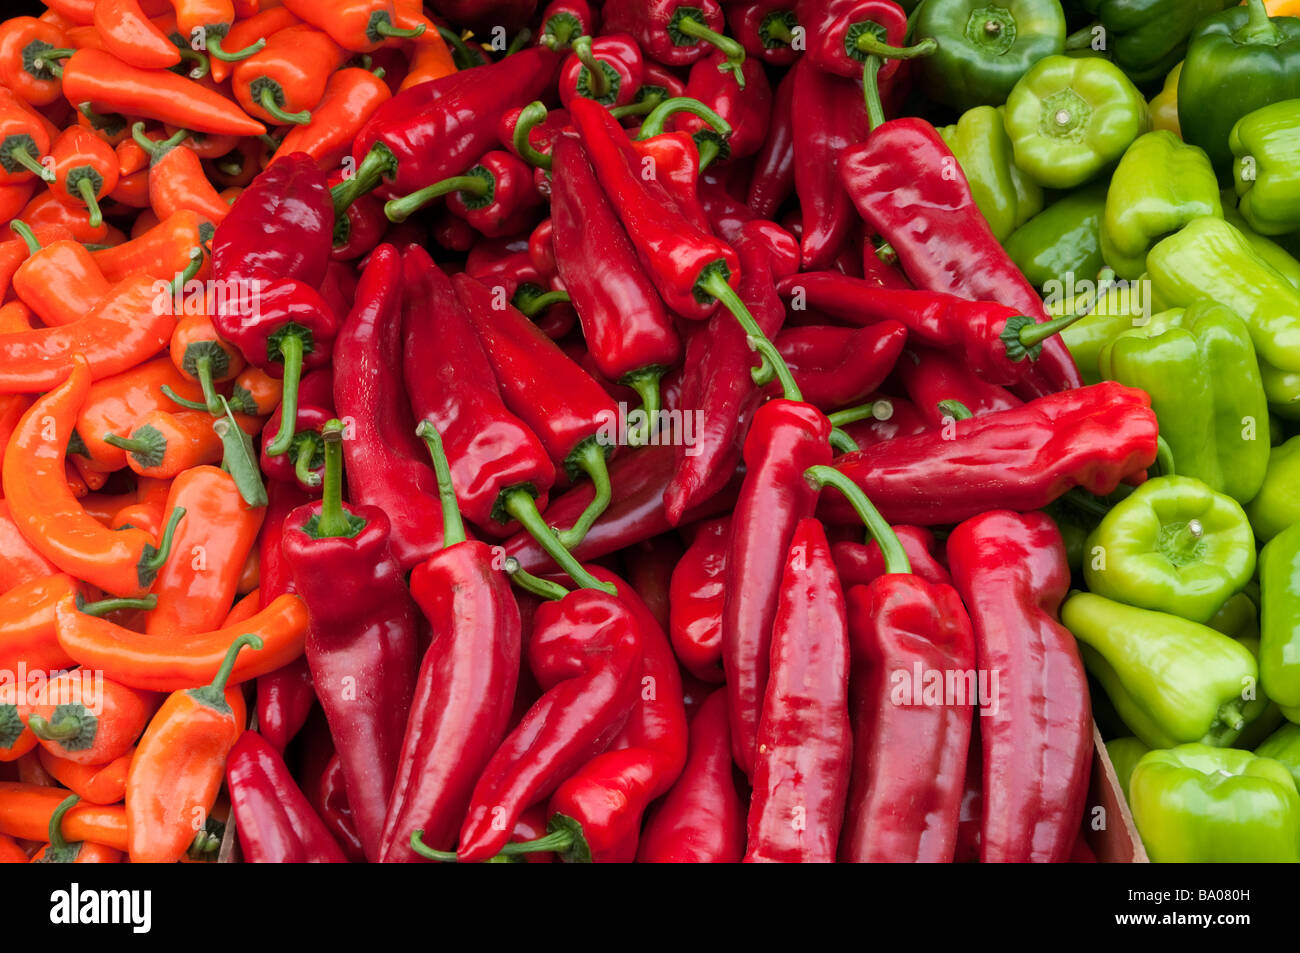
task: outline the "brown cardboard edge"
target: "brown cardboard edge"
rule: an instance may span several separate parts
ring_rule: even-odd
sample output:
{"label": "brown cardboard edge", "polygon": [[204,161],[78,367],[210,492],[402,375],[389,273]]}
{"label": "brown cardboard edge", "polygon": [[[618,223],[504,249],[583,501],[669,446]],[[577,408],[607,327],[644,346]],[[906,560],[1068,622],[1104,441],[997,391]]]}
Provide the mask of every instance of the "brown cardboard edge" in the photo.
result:
{"label": "brown cardboard edge", "polygon": [[[1103,863],[1150,863],[1104,743],[1094,721],[1093,730],[1094,756],[1089,789],[1088,805],[1084,823],[1088,832],[1087,841],[1099,861]],[[1097,807],[1102,808],[1100,828],[1094,828],[1094,814]]]}

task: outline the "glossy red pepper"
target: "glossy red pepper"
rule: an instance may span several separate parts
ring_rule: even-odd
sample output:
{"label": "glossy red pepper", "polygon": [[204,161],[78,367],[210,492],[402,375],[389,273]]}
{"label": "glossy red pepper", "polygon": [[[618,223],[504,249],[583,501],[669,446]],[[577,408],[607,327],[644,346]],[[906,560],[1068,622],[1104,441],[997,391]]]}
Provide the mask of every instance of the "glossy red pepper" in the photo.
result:
{"label": "glossy red pepper", "polygon": [[806,401],[827,412],[858,403],[880,386],[892,371],[901,354],[908,335],[906,327],[897,321],[884,321],[857,329],[849,329],[824,326],[809,326],[785,329],[774,342],[789,367]]}
{"label": "glossy red pepper", "polygon": [[731,31],[748,56],[776,66],[790,65],[798,58],[800,51],[794,48],[795,31],[799,25],[795,0],[741,0],[726,5],[727,21]]}
{"label": "glossy red pepper", "polygon": [[1092,723],[1087,680],[1074,638],[1058,620],[1059,606],[1071,584],[1062,536],[1051,518],[1042,513],[1014,513],[1003,510],[984,513],[959,525],[948,539],[947,552],[955,586],[971,613],[979,668],[998,675],[999,685],[979,720],[983,765],[983,792],[980,837],[980,862],[1062,862],[1069,857],[1082,820],[1092,758]]}
{"label": "glossy red pepper", "polygon": [[691,64],[709,54],[716,47],[727,55],[727,69],[738,75],[745,58],[744,49],[734,40],[722,34],[725,27],[721,8],[717,0],[607,0],[602,10],[603,30],[626,32],[634,36],[646,55],[667,66],[682,66]]}
{"label": "glossy red pepper", "polygon": [[542,12],[538,34],[538,43],[556,49],[567,48],[575,37],[594,34],[598,18],[587,0],[551,0]]}
{"label": "glossy red pepper", "polygon": [[780,208],[793,193],[795,188],[795,164],[793,114],[793,95],[797,72],[792,69],[785,74],[775,90],[766,136],[755,157],[747,194],[746,203],[757,216],[768,219],[774,218]]}
{"label": "glossy red pepper", "polygon": [[930,429],[931,425],[926,416],[907,399],[873,394],[860,406],[835,413],[837,423],[861,449],[900,437],[916,435]]}
{"label": "glossy red pepper", "polygon": [[[865,586],[886,573],[885,561],[879,544],[870,538],[864,543],[841,541],[832,544],[832,555],[839,573],[842,586],[847,594],[855,586]],[[900,543],[911,567],[910,571],[921,579],[934,584],[951,585],[951,576],[940,561],[934,534],[924,527],[900,525],[892,528]]]}
{"label": "glossy red pepper", "polygon": [[[834,862],[849,788],[852,744],[848,704],[850,655],[844,600],[823,526],[815,519],[803,518],[798,521],[782,559],[783,569],[770,634],[770,663],[752,757],[753,794],[748,815],[748,843],[745,862]],[[743,578],[733,577],[735,585],[743,585]]]}
{"label": "glossy red pepper", "polygon": [[911,400],[930,425],[938,427],[955,418],[949,407],[939,406],[946,401],[957,401],[974,416],[1023,406],[1023,402],[1006,390],[977,377],[959,355],[917,346],[905,350],[898,364],[897,375]]}
{"label": "glossy red pepper", "polygon": [[[684,95],[702,102],[723,118],[732,127],[727,142],[727,162],[753,155],[759,151],[766,139],[772,106],[772,90],[762,63],[757,60],[747,60],[742,68],[745,82],[739,85],[732,74],[723,71],[726,61],[726,55],[719,51],[696,62],[691,69]],[[675,119],[674,129],[694,134],[711,128],[707,122],[698,116],[686,114]]]}
{"label": "glossy red pepper", "polygon": [[[358,197],[335,219],[331,257],[335,261],[348,261],[360,258],[374,249],[382,239],[390,224],[384,213],[384,204],[371,194]],[[341,169],[331,174],[328,181],[331,188],[338,186],[344,179]]]}
{"label": "glossy red pepper", "polygon": [[465,172],[431,184],[402,197],[389,200],[384,206],[385,214],[391,222],[401,222],[432,201],[446,195],[446,208],[465,220],[481,234],[491,237],[513,234],[535,222],[534,210],[542,199],[533,185],[533,170],[520,159],[503,150],[493,150],[485,154]]}
{"label": "glossy red pepper", "polygon": [[936,48],[935,43],[899,51],[908,31],[907,14],[898,3],[887,0],[799,0],[796,11],[807,37],[807,58],[821,70],[854,79],[862,77],[865,59],[874,51],[904,53],[904,58],[884,56],[877,75],[878,81],[886,87],[909,55],[925,55]]}
{"label": "glossy red pepper", "polygon": [[608,107],[625,105],[633,101],[641,86],[643,74],[643,57],[635,39],[626,33],[613,33],[593,39],[587,36],[576,37],[570,44],[572,51],[562,64],[558,80],[560,101],[567,108],[574,98],[588,98]]}
{"label": "glossy red pepper", "polygon": [[724,517],[696,524],[691,544],[674,569],[671,584],[671,610],[669,630],[674,651],[682,666],[698,678],[707,682],[722,682],[724,678],[721,662],[723,608],[725,600],[726,556],[730,541],[731,519]]}

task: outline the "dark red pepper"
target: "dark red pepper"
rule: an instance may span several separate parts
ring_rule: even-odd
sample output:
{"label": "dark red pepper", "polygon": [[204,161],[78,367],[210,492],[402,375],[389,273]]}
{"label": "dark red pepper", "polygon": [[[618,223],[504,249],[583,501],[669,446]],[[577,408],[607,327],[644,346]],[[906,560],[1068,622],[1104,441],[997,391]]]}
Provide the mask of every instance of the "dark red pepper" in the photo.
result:
{"label": "dark red pepper", "polygon": [[[728,161],[753,155],[759,151],[766,139],[772,104],[772,91],[762,63],[756,60],[747,60],[742,69],[745,80],[743,87],[737,84],[733,75],[722,71],[727,57],[720,50],[693,64],[683,96],[699,100],[719,115],[732,127],[727,142]],[[677,118],[673,128],[693,134],[711,129],[708,123],[698,116],[687,114]]]}
{"label": "dark red pepper", "polygon": [[957,401],[974,416],[1023,406],[1023,402],[1008,391],[977,377],[958,355],[917,346],[905,350],[898,364],[898,379],[902,381],[909,397],[920,412],[932,426],[941,426],[957,417],[946,407],[939,406],[945,401]]}
{"label": "dark red pepper", "polygon": [[[832,553],[843,587],[847,593],[855,586],[865,586],[886,573],[885,561],[879,545],[873,538],[864,543],[843,541],[832,543]],[[912,572],[921,579],[934,584],[951,585],[951,577],[940,561],[934,534],[924,527],[901,525],[892,527],[907,557]]]}
{"label": "dark red pepper", "polygon": [[856,80],[863,75],[865,61],[871,54],[883,58],[876,78],[882,85],[882,92],[890,88],[890,82],[907,59],[931,54],[938,46],[933,41],[902,49],[908,30],[907,13],[893,0],[799,0],[796,10],[807,36],[807,58],[821,70]]}
{"label": "dark red pepper", "polygon": [[796,72],[792,69],[786,73],[776,88],[766,136],[755,158],[746,203],[759,218],[773,219],[781,207],[795,190],[795,161],[793,115],[792,109]]}
{"label": "dark red pepper", "polygon": [[726,556],[730,541],[730,518],[722,517],[696,524],[691,544],[674,569],[671,584],[671,609],[669,630],[674,652],[684,668],[702,681],[718,683],[724,680],[722,665],[722,621],[725,598]]}
{"label": "dark red pepper", "polygon": [[632,34],[646,55],[667,66],[683,66],[692,64],[709,53],[715,47],[726,54],[728,69],[738,77],[745,58],[744,49],[734,40],[723,35],[725,27],[721,8],[716,0],[607,0],[603,9],[603,27],[606,32],[618,31]]}
{"label": "dark red pepper", "polygon": [[567,48],[577,36],[594,34],[597,23],[596,15],[587,0],[552,0],[543,10],[538,37],[538,43],[557,50]]}
{"label": "dark red pepper", "polygon": [[836,426],[840,426],[861,449],[898,438],[922,433],[931,428],[930,422],[915,405],[906,399],[873,394],[859,407],[837,412],[834,416]]}
{"label": "dark red pepper", "polygon": [[[359,258],[368,253],[381,241],[390,224],[384,213],[384,204],[377,198],[371,195],[363,195],[357,197],[336,219],[334,225],[334,243],[331,255],[334,261],[349,261]],[[345,178],[340,170],[332,173],[328,181],[331,188],[339,186]]]}
{"label": "dark red pepper", "polygon": [[276,416],[263,428],[260,464],[263,474],[271,481],[295,484],[313,497],[320,492],[324,458],[320,429],[335,416],[333,409],[303,403],[300,397],[292,442],[288,452],[272,457],[267,450],[279,435],[280,419]]}
{"label": "dark red pepper", "polygon": [[514,234],[531,223],[541,198],[533,184],[533,169],[520,159],[502,149],[485,153],[471,168],[462,173],[428,185],[402,197],[389,200],[383,208],[388,221],[403,222],[413,213],[438,198],[446,196],[446,207],[454,214],[463,218],[482,235],[493,237]]}
{"label": "dark red pepper", "polygon": [[786,329],[775,340],[776,346],[787,363],[806,401],[827,412],[860,402],[879,387],[889,375],[903,350],[908,334],[904,325],[895,321],[883,321],[863,328],[851,329],[823,326],[808,326]]}
{"label": "dark red pepper", "polygon": [[624,32],[604,35],[594,39],[583,35],[570,43],[572,51],[561,66],[558,92],[561,103],[567,108],[574,98],[589,98],[607,107],[621,106],[633,102],[642,84],[643,70],[643,58],[635,39]]}
{"label": "dark red pepper", "polygon": [[793,45],[800,25],[795,10],[795,0],[742,0],[726,4],[726,13],[728,24],[737,41],[741,44],[747,55],[777,66],[785,66],[793,63],[801,54]]}

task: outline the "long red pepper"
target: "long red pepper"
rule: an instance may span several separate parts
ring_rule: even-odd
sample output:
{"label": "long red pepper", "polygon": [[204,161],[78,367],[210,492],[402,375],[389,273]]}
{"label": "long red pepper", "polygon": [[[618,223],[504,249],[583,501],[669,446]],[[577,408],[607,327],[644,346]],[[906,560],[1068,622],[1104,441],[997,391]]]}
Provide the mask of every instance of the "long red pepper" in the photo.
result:
{"label": "long red pepper", "polygon": [[823,526],[815,519],[805,518],[798,522],[784,556],[779,598],[772,624],[770,666],[753,753],[753,795],[749,810],[746,862],[834,862],[839,840],[849,783],[852,743],[848,706],[850,655],[844,600]]}
{"label": "long red pepper", "polygon": [[725,602],[726,556],[730,541],[731,523],[729,518],[723,517],[696,524],[691,544],[674,569],[671,582],[671,610],[669,631],[674,651],[684,668],[705,682],[722,682],[724,677],[721,664],[723,607]]}
{"label": "long red pepper", "polygon": [[442,496],[444,515],[444,549],[415,567],[411,576],[411,592],[433,629],[434,637],[422,661],[385,822],[379,858],[387,862],[413,862],[420,859],[411,846],[411,831],[421,830],[423,842],[440,850],[453,847],[477,779],[507,732],[520,669],[521,653],[521,619],[508,576],[497,567],[493,547],[481,542],[467,540],[457,507],[451,472],[435,426],[425,422],[419,428],[430,446]]}
{"label": "long red pepper", "polygon": [[[887,572],[884,553],[872,537],[865,544],[847,541],[832,543],[832,554],[846,594],[854,587],[867,585]],[[901,525],[891,527],[907,557],[911,572],[928,582],[940,585],[951,585],[951,576],[940,561],[937,553],[935,536],[931,531],[922,527]]]}
{"label": "long red pepper", "polygon": [[[766,139],[772,106],[772,91],[765,71],[760,61],[748,59],[742,68],[745,82],[738,86],[733,76],[721,70],[727,60],[722,52],[716,52],[692,65],[684,96],[701,101],[725,120],[731,129],[727,142],[728,162],[745,158],[758,152]],[[710,125],[698,116],[687,114],[675,119],[674,128],[694,134],[701,132],[709,135]]]}
{"label": "long red pepper", "polygon": [[978,668],[998,677],[998,685],[984,705],[979,725],[983,755],[983,803],[980,836],[980,862],[1060,862],[1068,859],[1082,820],[1092,757],[1092,724],[1087,680],[1074,638],[1058,621],[1059,606],[1070,586],[1070,573],[1060,532],[1050,517],[1040,513],[1017,514],[1003,510],[984,513],[959,525],[948,539],[947,552],[955,586],[969,609],[974,627]]}
{"label": "long red pepper", "polygon": [[895,321],[884,321],[861,328],[852,329],[824,326],[808,326],[786,329],[773,342],[786,361],[806,401],[824,410],[831,410],[858,403],[880,386],[892,371],[902,352],[908,334],[905,325]]}
{"label": "long red pepper", "polygon": [[904,350],[896,368],[897,379],[901,381],[911,401],[932,426],[941,426],[950,415],[939,404],[946,401],[958,401],[974,416],[1021,407],[1023,403],[1010,392],[975,375],[961,355],[918,346]]}
{"label": "long red pepper", "polygon": [[312,617],[305,648],[317,694],[330,725],[347,783],[348,797],[367,859],[378,861],[386,807],[398,769],[400,749],[414,690],[416,666],[416,609],[389,541],[390,520],[383,510],[371,505],[345,505],[342,500],[344,425],[336,419],[324,428],[326,467],[322,500],[296,509],[285,522],[283,546],[298,591]]}
{"label": "long red pepper", "polygon": [[793,114],[793,95],[796,73],[793,69],[785,74],[775,91],[766,137],[755,157],[747,194],[746,203],[760,218],[772,219],[795,189],[795,164]]}
{"label": "long red pepper", "polygon": [[691,721],[688,760],[676,784],[652,812],[640,841],[637,860],[644,863],[739,863],[745,852],[745,806],[736,790],[732,764],[726,692],[719,688],[705,700]]}

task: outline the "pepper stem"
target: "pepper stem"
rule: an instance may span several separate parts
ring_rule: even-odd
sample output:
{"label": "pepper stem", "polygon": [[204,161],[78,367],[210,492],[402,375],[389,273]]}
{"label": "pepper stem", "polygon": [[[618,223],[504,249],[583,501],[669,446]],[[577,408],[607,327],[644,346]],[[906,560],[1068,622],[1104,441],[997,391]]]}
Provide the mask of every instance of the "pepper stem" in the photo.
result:
{"label": "pepper stem", "polygon": [[168,385],[160,385],[161,392],[173,402],[183,407],[190,409],[211,412],[209,406],[204,402],[189,400],[181,397]]}
{"label": "pepper stem", "polygon": [[21,143],[11,146],[8,152],[9,158],[45,182],[53,182],[56,177],[54,172],[43,165],[32,156],[25,144]]}
{"label": "pepper stem", "polygon": [[539,294],[522,296],[517,292],[516,297],[512,302],[513,306],[528,318],[532,319],[549,307],[554,304],[571,302],[571,296],[566,292],[557,290]]}
{"label": "pepper stem", "polygon": [[140,563],[141,572],[155,572],[161,568],[169,557],[176,529],[180,521],[186,514],[186,507],[176,506],[173,511],[154,554]]}
{"label": "pepper stem", "polygon": [[98,228],[103,224],[102,212],[98,202],[94,184],[89,176],[83,176],[77,183],[77,192],[87,207],[88,213],[88,223],[93,228]]}
{"label": "pepper stem", "polygon": [[512,487],[502,493],[500,502],[506,513],[518,521],[537,541],[557,565],[572,578],[580,587],[597,589],[616,596],[616,591],[613,586],[599,581],[587,571],[560,541],[557,534],[545,521],[538,509],[531,493],[523,487]]}
{"label": "pepper stem", "polygon": [[195,80],[201,79],[210,72],[210,63],[208,57],[191,49],[187,44],[177,44],[177,50],[181,57],[182,62],[192,62],[196,64],[188,72],[188,78]]}
{"label": "pepper stem", "polygon": [[236,62],[250,57],[265,47],[267,42],[264,36],[248,46],[236,52],[227,52],[222,47],[223,36],[219,35],[206,42],[206,49],[210,56],[225,62]]}
{"label": "pepper stem", "polygon": [[1039,323],[1030,318],[1031,323],[1023,325],[1017,333],[1017,340],[1027,353],[1032,350],[1050,337],[1069,327],[1086,315],[1075,314],[1073,315],[1062,315],[1045,322]]}
{"label": "pepper stem", "polygon": [[189,251],[190,260],[184,271],[177,273],[172,283],[172,295],[183,289],[186,283],[195,277],[203,264],[203,250],[198,246],[194,246]]}
{"label": "pepper stem", "polygon": [[280,124],[289,124],[304,125],[310,122],[311,114],[307,109],[290,113],[277,103],[274,91],[270,86],[263,86],[258,101],[259,106]]}
{"label": "pepper stem", "polygon": [[403,222],[411,215],[436,199],[453,192],[465,192],[476,198],[486,196],[493,185],[490,177],[476,173],[472,170],[466,174],[447,178],[397,199],[389,200],[384,207],[385,214],[390,222],[399,223]]}
{"label": "pepper stem", "polygon": [[886,122],[886,118],[879,88],[879,72],[883,62],[879,56],[869,55],[863,62],[863,87],[865,103],[868,116],[869,129],[873,131]]}
{"label": "pepper stem", "polygon": [[539,124],[545,121],[548,111],[544,103],[535,100],[523,108],[518,116],[512,138],[512,143],[516,152],[523,160],[531,165],[547,170],[552,169],[552,157],[537,150],[530,141],[530,132]]}
{"label": "pepper stem", "polygon": [[604,69],[604,64],[594,56],[592,48],[592,39],[588,36],[580,36],[573,41],[571,45],[573,53],[577,56],[588,74],[587,81],[591,99],[601,100],[610,95],[611,87],[610,80]]}
{"label": "pepper stem", "polygon": [[542,26],[542,35],[539,39],[539,44],[556,51],[569,47],[575,38],[583,35],[582,25],[579,19],[571,13],[565,12],[559,12],[548,18]]}
{"label": "pepper stem", "polygon": [[1235,32],[1232,38],[1241,45],[1254,44],[1277,45],[1281,39],[1281,33],[1270,17],[1263,0],[1247,0],[1248,18],[1246,25]]}
{"label": "pepper stem", "polygon": [[99,617],[111,612],[121,610],[151,610],[157,607],[158,596],[152,593],[140,598],[110,598],[92,602],[80,602],[77,607],[78,611],[87,615]]}
{"label": "pepper stem", "polygon": [[869,31],[864,31],[856,38],[856,48],[861,53],[888,59],[908,60],[931,55],[938,50],[938,44],[936,40],[927,37],[915,45],[904,47],[898,47],[883,42],[875,35]]}
{"label": "pepper stem", "polygon": [[324,472],[320,514],[315,527],[314,537],[319,538],[347,537],[353,535],[354,525],[342,502],[343,462],[342,443],[344,426],[341,420],[334,419],[327,422],[322,429],[321,433],[324,444]]}
{"label": "pepper stem", "polygon": [[595,488],[595,496],[570,529],[556,532],[559,543],[567,550],[580,544],[596,521],[608,507],[612,499],[612,489],[606,462],[605,449],[594,436],[582,441],[565,461],[567,469],[579,469],[590,477]]}
{"label": "pepper stem", "polygon": [[381,19],[374,27],[375,32],[382,36],[394,38],[413,38],[421,36],[426,30],[426,26],[422,23],[412,28],[402,28],[398,27],[386,19]]}
{"label": "pepper stem", "polygon": [[57,78],[61,79],[63,74],[63,68],[60,61],[71,57],[78,51],[73,48],[54,48],[45,50],[32,61],[32,66],[36,71],[47,70]]}
{"label": "pepper stem", "polygon": [[212,371],[212,359],[210,355],[204,354],[197,358],[194,363],[194,373],[202,389],[205,399],[205,409],[214,416],[220,416],[223,412],[219,397],[215,389]]}
{"label": "pepper stem", "polygon": [[1156,464],[1162,476],[1171,476],[1176,474],[1174,457],[1171,447],[1163,436],[1157,435],[1157,451]]}
{"label": "pepper stem", "polygon": [[837,427],[833,427],[829,437],[829,441],[833,449],[843,452],[855,452],[861,449],[850,435]]}
{"label": "pepper stem", "polygon": [[58,805],[51,816],[48,830],[49,848],[47,852],[67,850],[71,846],[64,836],[62,830],[62,823],[69,810],[81,800],[80,796],[76,794],[71,794]]}
{"label": "pepper stem", "polygon": [[805,480],[818,491],[830,485],[842,493],[865,524],[871,537],[876,541],[883,555],[887,574],[912,572],[908,558],[897,535],[867,496],[851,479],[832,467],[817,464],[804,471]]}
{"label": "pepper stem", "polygon": [[451,49],[454,59],[459,58],[459,68],[463,70],[485,63],[485,58],[482,53],[471,48],[458,33],[442,26],[437,26],[438,33],[444,41]]}
{"label": "pepper stem", "polygon": [[750,372],[755,382],[761,386],[775,379],[780,381],[784,398],[802,402],[802,394],[787,365],[775,346],[763,332],[745,305],[718,268],[707,265],[696,287],[713,296],[728,309],[745,330],[749,347],[760,355],[761,364]]}
{"label": "pepper stem", "polygon": [[629,431],[626,438],[629,445],[634,447],[647,445],[656,434],[661,405],[660,382],[664,371],[662,367],[652,366],[625,375],[621,382],[635,391],[641,399],[641,410],[645,419],[643,424],[634,430]]}
{"label": "pepper stem", "polygon": [[391,149],[381,142],[375,142],[353,174],[337,184],[331,190],[336,217],[341,217],[356,199],[376,188],[383,179],[394,174],[397,166],[397,160]]}
{"label": "pepper stem", "polygon": [[255,633],[245,633],[236,638],[227,651],[211,683],[189,691],[191,696],[212,707],[225,708],[224,693],[239,653],[246,646],[258,650],[263,648],[263,640]]}
{"label": "pepper stem", "polygon": [[745,60],[745,50],[738,42],[711,29],[703,22],[692,16],[682,16],[675,24],[677,30],[683,34],[712,44],[726,56],[727,62],[719,66],[720,71],[733,73],[739,87],[744,90],[745,82],[743,74],[743,64]]}
{"label": "pepper stem", "polygon": [[312,468],[312,461],[316,454],[318,447],[315,441],[310,439],[304,439],[300,444],[295,458],[294,475],[299,484],[305,487],[314,487],[321,484],[321,477]]}
{"label": "pepper stem", "polygon": [[10,222],[11,230],[23,240],[27,247],[29,256],[40,251],[42,247],[30,227],[25,222],[15,219]]}
{"label": "pepper stem", "polygon": [[733,130],[731,125],[721,116],[702,102],[691,97],[681,96],[663,100],[651,111],[642,124],[637,139],[642,140],[664,133],[667,119],[679,112],[686,112],[703,119],[722,137],[729,136]]}
{"label": "pepper stem", "polygon": [[955,399],[947,399],[938,402],[938,408],[941,414],[955,421],[965,420],[973,418],[973,414],[965,404]]}
{"label": "pepper stem", "polygon": [[505,571],[509,574],[511,581],[522,589],[546,600],[553,601],[558,600],[569,594],[569,591],[557,583],[538,577],[524,570],[518,559],[512,556],[507,558],[504,565]]}
{"label": "pepper stem", "polygon": [[441,437],[436,427],[431,421],[426,419],[421,421],[416,429],[416,434],[423,439],[430,453],[437,481],[443,517],[444,549],[467,540],[465,528],[453,484],[451,470]]}
{"label": "pepper stem", "polygon": [[281,402],[281,413],[280,426],[275,438],[265,449],[268,456],[282,455],[290,449],[295,431],[298,406],[298,395],[304,352],[304,342],[298,334],[290,333],[283,336],[279,343],[284,369]]}
{"label": "pepper stem", "polygon": [[893,403],[886,399],[880,399],[871,403],[842,410],[828,415],[828,419],[834,427],[838,427],[870,418],[879,421],[887,421],[892,418],[894,411]]}
{"label": "pepper stem", "polygon": [[36,714],[31,714],[28,719],[28,726],[35,736],[41,740],[60,741],[75,737],[82,731],[82,719],[65,708],[62,713],[62,717],[56,715],[57,721],[51,722]]}
{"label": "pepper stem", "polygon": [[168,151],[177,146],[189,135],[189,131],[185,129],[179,129],[171,136],[166,139],[158,141],[149,139],[145,132],[145,122],[136,122],[132,127],[131,132],[133,140],[151,157],[151,161],[155,162]]}
{"label": "pepper stem", "polygon": [[439,851],[429,847],[423,842],[423,829],[414,829],[410,836],[410,846],[418,855],[431,860],[448,863],[458,863],[458,855],[454,852]]}

